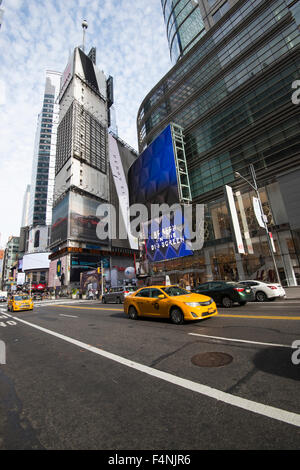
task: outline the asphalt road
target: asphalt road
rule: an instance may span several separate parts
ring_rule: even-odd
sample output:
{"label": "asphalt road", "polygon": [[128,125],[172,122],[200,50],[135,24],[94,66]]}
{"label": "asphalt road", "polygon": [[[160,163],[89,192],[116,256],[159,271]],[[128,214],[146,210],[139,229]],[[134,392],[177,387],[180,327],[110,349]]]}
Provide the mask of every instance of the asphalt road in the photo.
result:
{"label": "asphalt road", "polygon": [[0,304],[0,338],[6,344],[6,364],[0,365],[0,449],[65,449],[144,450],[261,449],[300,449],[300,365],[293,364],[292,356],[297,359],[297,350],[292,348],[293,341],[300,340],[300,301],[288,301],[259,304],[255,303],[219,310],[220,315],[209,319],[177,326],[166,320],[152,319],[128,320],[119,305],[103,305],[98,302],[65,302],[37,305],[33,312],[9,313]]}

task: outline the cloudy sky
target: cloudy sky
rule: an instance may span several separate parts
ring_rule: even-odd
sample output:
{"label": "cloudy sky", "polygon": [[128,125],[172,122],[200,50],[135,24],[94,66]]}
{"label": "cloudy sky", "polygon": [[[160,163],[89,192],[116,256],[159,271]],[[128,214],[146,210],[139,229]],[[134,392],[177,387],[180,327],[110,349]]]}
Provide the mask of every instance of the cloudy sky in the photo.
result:
{"label": "cloudy sky", "polygon": [[0,246],[6,244],[9,235],[19,235],[24,192],[31,179],[31,169],[37,117],[41,109],[46,70],[64,71],[70,51],[82,42],[81,22],[84,18],[89,22],[86,44],[87,51],[94,45],[97,49],[97,66],[107,74],[114,76],[116,114],[119,136],[137,150],[136,121],[137,112],[142,100],[151,89],[163,76],[171,66],[160,0],[3,0],[4,16],[0,36],[0,228],[1,235]]}

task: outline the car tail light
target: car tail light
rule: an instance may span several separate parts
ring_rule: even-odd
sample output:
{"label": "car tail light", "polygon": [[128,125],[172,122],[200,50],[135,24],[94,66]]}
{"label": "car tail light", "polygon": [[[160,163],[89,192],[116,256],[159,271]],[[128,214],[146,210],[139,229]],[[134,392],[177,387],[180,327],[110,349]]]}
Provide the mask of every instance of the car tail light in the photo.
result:
{"label": "car tail light", "polygon": [[243,288],[234,288],[235,291],[242,292],[246,289]]}
{"label": "car tail light", "polygon": [[267,286],[267,287],[272,289],[275,290],[278,288],[275,286]]}

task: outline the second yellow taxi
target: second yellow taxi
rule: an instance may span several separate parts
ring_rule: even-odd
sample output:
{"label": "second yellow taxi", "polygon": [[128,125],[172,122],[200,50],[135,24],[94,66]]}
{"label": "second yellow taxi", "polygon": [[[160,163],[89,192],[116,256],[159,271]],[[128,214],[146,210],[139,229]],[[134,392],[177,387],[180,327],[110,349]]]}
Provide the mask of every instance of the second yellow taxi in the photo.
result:
{"label": "second yellow taxi", "polygon": [[33,310],[34,305],[33,302],[32,298],[28,295],[13,295],[8,299],[7,304],[7,309],[12,312],[24,310]]}
{"label": "second yellow taxi", "polygon": [[144,316],[165,318],[169,318],[175,324],[181,324],[186,320],[199,320],[217,315],[218,313],[215,302],[209,297],[199,294],[192,293],[175,285],[173,286],[152,286],[141,288],[132,294],[127,296],[124,301],[124,311],[132,320]]}

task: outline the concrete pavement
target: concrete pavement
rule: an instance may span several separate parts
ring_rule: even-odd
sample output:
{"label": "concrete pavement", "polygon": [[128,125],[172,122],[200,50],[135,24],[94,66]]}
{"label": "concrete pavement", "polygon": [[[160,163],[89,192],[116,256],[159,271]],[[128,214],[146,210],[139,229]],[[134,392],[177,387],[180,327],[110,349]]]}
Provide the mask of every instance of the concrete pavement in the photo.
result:
{"label": "concrete pavement", "polygon": [[[257,304],[220,310],[221,315],[202,322],[188,323],[179,327],[166,320],[151,319],[129,320],[122,311],[122,306],[97,304],[93,302],[79,303],[70,301],[68,305],[50,305],[40,306],[32,312],[17,313],[3,318],[0,333],[7,345],[7,365],[0,368],[0,448],[21,449],[199,449],[285,449],[299,448],[300,437],[298,428],[282,421],[283,412],[300,414],[300,400],[296,392],[299,381],[299,369],[291,363],[290,344],[300,337],[300,322],[232,317],[223,317],[225,313],[240,314],[255,313],[263,315],[276,312],[299,316],[300,304],[285,302]],[[231,355],[232,363],[222,367],[197,367],[191,361],[196,355],[216,352]],[[235,403],[243,399],[253,408],[241,409]],[[265,411],[269,405],[276,414],[276,419],[266,416]],[[179,383],[192,382],[194,389],[179,387]],[[163,374],[171,374],[173,382],[162,380]],[[137,363],[142,366],[138,370],[131,367]],[[116,355],[117,361],[109,359],[111,354]],[[218,391],[217,400],[210,394]],[[221,401],[224,396],[231,401]],[[257,413],[262,406],[262,414]]]}

